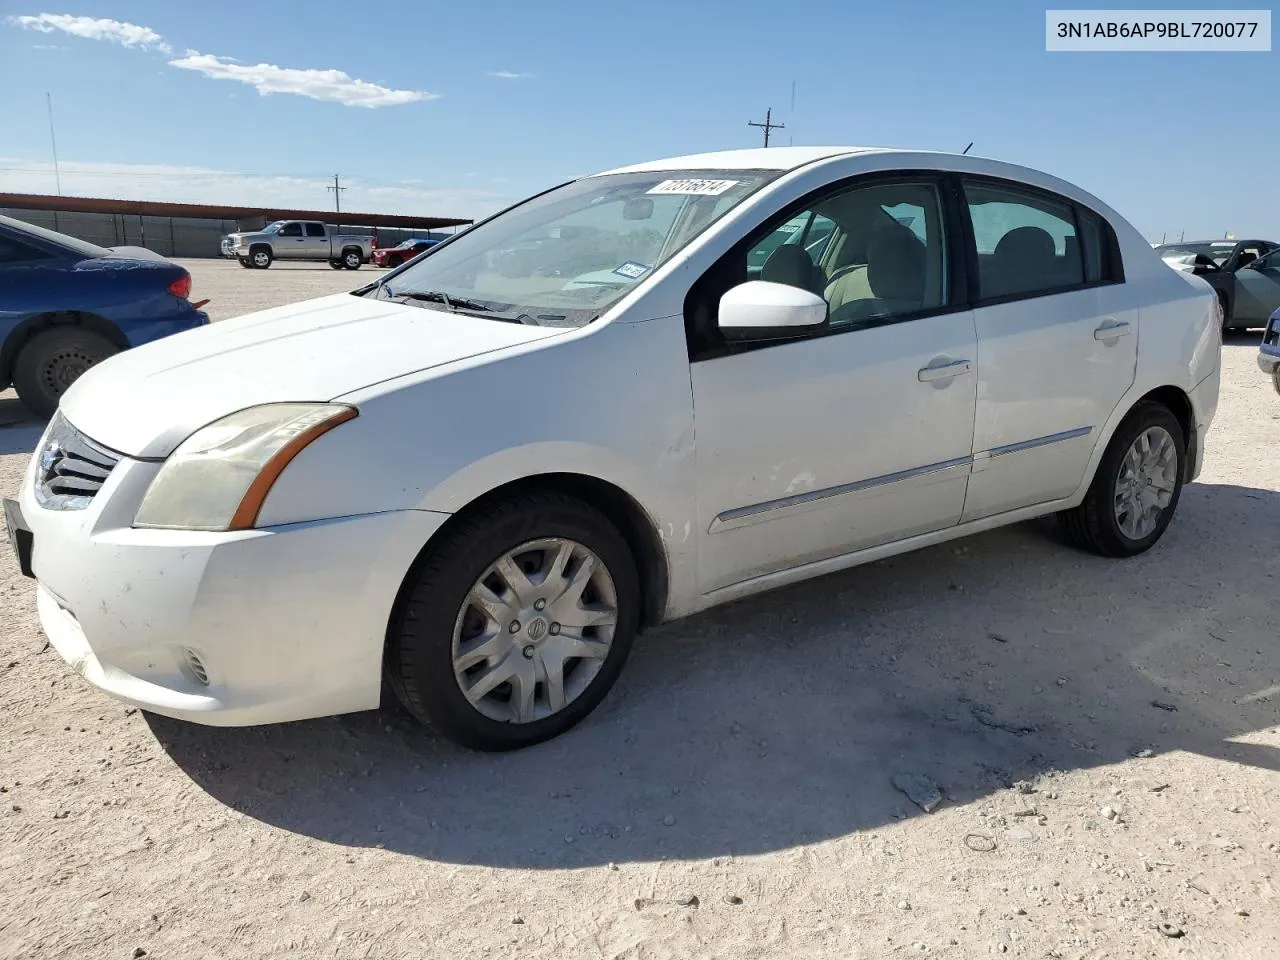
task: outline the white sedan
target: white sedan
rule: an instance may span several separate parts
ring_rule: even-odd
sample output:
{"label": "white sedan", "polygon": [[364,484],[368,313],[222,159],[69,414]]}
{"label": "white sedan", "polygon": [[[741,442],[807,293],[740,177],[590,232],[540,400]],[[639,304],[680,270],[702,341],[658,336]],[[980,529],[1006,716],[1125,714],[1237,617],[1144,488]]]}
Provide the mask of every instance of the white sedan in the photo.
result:
{"label": "white sedan", "polygon": [[411,712],[458,742],[482,749],[520,748],[566,731],[599,704],[619,674],[638,630],[757,592],[1040,515],[1057,514],[1080,547],[1118,558],[1153,546],[1171,521],[1183,486],[1197,476],[1219,392],[1220,321],[1216,298],[1203,280],[1167,269],[1143,237],[1103,202],[1061,180],[1024,168],[967,156],[859,148],[769,148],[650,162],[579,179],[518,204],[361,289],[225,321],[124,353],[91,370],[66,393],[5,516],[52,646],[94,686],[146,710],[212,725],[260,724],[377,708],[384,678]]}

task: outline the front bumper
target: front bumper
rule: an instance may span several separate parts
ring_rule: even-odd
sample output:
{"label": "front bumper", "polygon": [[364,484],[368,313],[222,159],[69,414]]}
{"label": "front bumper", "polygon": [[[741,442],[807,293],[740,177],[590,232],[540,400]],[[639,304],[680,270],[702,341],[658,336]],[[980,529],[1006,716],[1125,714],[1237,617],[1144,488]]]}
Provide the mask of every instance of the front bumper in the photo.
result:
{"label": "front bumper", "polygon": [[37,582],[37,605],[42,627],[56,651],[93,685],[113,696],[155,713],[211,725],[234,726],[288,721],[375,708],[380,700],[382,652],[388,620],[402,581],[417,554],[448,515],[419,511],[396,511],[229,533],[133,529],[132,515],[160,464],[122,459],[86,510],[56,511],[39,506],[33,493],[34,462],[19,498],[22,520],[31,532],[31,567]]}

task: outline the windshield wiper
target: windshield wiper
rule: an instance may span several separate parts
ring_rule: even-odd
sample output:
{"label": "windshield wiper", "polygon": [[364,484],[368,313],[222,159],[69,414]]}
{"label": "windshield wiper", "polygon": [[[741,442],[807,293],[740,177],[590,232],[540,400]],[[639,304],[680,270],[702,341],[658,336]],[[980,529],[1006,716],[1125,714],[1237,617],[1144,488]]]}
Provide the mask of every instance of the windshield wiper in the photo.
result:
{"label": "windshield wiper", "polygon": [[413,291],[398,293],[384,286],[385,295],[389,298],[438,303],[455,312],[464,311],[468,314],[501,321],[521,324],[540,325],[534,319],[523,312],[517,315],[506,314],[491,309],[489,305],[479,301],[447,294],[442,291]]}
{"label": "windshield wiper", "polygon": [[442,291],[412,291],[396,293],[391,288],[383,286],[388,298],[396,298],[440,303],[451,309],[461,309],[490,312],[488,305],[478,301],[450,295]]}

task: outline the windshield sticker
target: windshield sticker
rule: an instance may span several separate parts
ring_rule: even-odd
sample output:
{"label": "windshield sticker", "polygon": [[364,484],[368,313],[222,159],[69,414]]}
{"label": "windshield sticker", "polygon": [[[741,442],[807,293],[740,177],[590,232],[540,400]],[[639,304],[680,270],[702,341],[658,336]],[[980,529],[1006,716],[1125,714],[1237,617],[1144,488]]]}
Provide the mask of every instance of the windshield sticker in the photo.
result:
{"label": "windshield sticker", "polygon": [[647,191],[647,194],[659,195],[719,196],[738,184],[736,180],[688,179],[674,179],[663,181]]}
{"label": "windshield sticker", "polygon": [[632,261],[627,261],[620,265],[612,271],[615,274],[633,280],[639,279],[652,268],[647,265]]}

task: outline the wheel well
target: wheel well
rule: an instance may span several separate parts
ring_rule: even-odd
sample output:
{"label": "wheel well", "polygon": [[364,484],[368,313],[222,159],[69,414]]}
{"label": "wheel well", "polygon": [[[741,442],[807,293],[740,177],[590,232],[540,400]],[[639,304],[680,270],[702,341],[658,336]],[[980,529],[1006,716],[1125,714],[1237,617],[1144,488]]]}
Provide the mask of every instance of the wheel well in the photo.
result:
{"label": "wheel well", "polygon": [[[434,546],[447,536],[456,525],[475,511],[512,495],[540,490],[553,491],[576,497],[601,511],[623,535],[635,560],[640,580],[642,606],[640,624],[642,630],[661,623],[667,600],[668,574],[663,546],[654,526],[641,506],[627,493],[611,483],[580,474],[556,473],[523,478],[500,486],[472,501],[448,519],[421,550],[405,580],[407,585],[413,572],[430,554]],[[405,592],[403,588],[395,604],[398,611]]]}
{"label": "wheel well", "polygon": [[1183,431],[1187,451],[1186,470],[1186,478],[1194,477],[1196,465],[1194,461],[1197,449],[1195,420],[1190,400],[1186,393],[1176,386],[1166,385],[1155,389],[1144,395],[1137,403],[1156,402],[1170,410],[1178,421]]}
{"label": "wheel well", "polygon": [[78,326],[103,336],[122,350],[130,348],[129,341],[114,323],[98,315],[83,311],[57,311],[35,315],[27,318],[11,331],[0,348],[0,384],[11,384],[14,364],[23,347],[39,333],[56,326]]}

